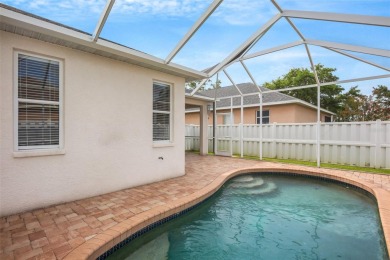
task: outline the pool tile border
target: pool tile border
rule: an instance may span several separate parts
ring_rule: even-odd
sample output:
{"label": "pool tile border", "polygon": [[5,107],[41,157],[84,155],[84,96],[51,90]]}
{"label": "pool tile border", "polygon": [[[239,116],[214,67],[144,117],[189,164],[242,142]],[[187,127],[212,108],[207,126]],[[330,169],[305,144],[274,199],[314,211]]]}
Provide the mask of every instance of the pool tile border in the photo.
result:
{"label": "pool tile border", "polygon": [[115,252],[135,239],[152,230],[157,227],[177,218],[183,215],[196,208],[213,196],[210,196],[204,200],[190,207],[172,215],[159,220],[149,225],[134,233],[130,236],[120,242],[98,257],[95,259],[99,260],[103,260]]}
{"label": "pool tile border", "polygon": [[141,235],[155,227],[157,222],[166,221],[166,222],[181,215],[205,201],[220,189],[225,182],[234,177],[242,174],[253,173],[270,172],[276,174],[281,174],[281,173],[300,176],[304,176],[321,179],[328,181],[347,184],[365,191],[376,199],[387,249],[389,256],[390,246],[390,192],[378,187],[374,184],[369,183],[357,178],[343,176],[337,172],[327,170],[307,168],[295,169],[282,166],[278,168],[272,167],[249,167],[236,170],[232,170],[224,173],[215,178],[212,182],[203,188],[189,195],[164,205],[158,206],[134,216],[112,227],[106,231],[97,235],[83,244],[76,248],[67,255],[64,259],[97,259],[108,252],[113,252],[122,247],[127,239],[131,240]]}

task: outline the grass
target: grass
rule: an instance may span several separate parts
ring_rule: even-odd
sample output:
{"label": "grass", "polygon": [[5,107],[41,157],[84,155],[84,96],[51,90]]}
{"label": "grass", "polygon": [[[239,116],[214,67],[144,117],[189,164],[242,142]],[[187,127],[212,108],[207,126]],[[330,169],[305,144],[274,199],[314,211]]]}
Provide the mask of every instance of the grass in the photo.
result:
{"label": "grass", "polygon": [[[342,170],[356,171],[361,172],[381,174],[389,174],[390,176],[390,169],[378,169],[367,167],[363,167],[347,165],[335,164],[325,163],[321,163],[321,168],[337,169]],[[265,158],[264,159],[263,157],[263,161],[291,164],[297,165],[301,165],[313,167],[317,167],[317,163],[315,162],[298,160],[288,159]],[[245,156],[242,158],[252,160],[259,160],[259,158],[258,157],[250,156]],[[199,151],[191,151],[198,154],[199,154]],[[207,153],[210,155],[214,155],[214,153]],[[239,157],[239,155],[234,155],[235,157]]]}
{"label": "grass", "polygon": [[[325,163],[321,163],[321,168],[339,169],[344,170],[357,171],[362,172],[366,172],[380,174],[390,174],[390,169],[378,169],[367,167],[363,167],[347,165],[335,164]],[[282,163],[300,165],[315,167],[317,167],[317,163],[315,162],[297,160],[289,159],[283,159],[267,158],[263,158],[263,161]],[[258,157],[256,157],[244,156],[244,159],[258,160]]]}

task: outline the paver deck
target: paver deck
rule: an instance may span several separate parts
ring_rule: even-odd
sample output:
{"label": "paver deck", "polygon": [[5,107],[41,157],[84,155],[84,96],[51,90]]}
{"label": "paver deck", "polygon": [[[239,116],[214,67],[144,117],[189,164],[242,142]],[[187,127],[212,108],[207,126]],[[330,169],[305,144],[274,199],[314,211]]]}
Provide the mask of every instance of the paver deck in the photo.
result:
{"label": "paver deck", "polygon": [[253,169],[284,170],[311,172],[315,175],[325,176],[344,181],[367,188],[377,197],[388,249],[390,236],[390,175],[380,175],[358,172],[323,169],[233,158],[186,154],[186,172],[184,176],[164,181],[127,189],[98,196],[13,215],[0,218],[0,259],[80,259],[88,257],[96,257],[96,248],[103,247],[107,249],[139,228],[160,218],[176,212],[205,198],[217,190],[223,182],[243,168],[247,172]]}

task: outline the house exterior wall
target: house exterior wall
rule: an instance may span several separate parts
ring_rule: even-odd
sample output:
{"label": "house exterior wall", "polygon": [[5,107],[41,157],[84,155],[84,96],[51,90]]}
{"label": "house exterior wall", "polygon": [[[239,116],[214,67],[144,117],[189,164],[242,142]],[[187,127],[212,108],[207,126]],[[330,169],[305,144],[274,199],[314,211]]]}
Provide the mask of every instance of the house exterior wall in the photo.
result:
{"label": "house exterior wall", "polygon": [[[198,111],[199,112],[191,113],[186,113],[185,116],[185,124],[189,124],[200,125],[200,112]],[[209,114],[209,125],[210,123],[210,112]],[[212,125],[212,120],[211,123]]]}
{"label": "house exterior wall", "polygon": [[[297,104],[284,104],[282,105],[263,106],[263,110],[270,110],[270,123],[311,123],[317,121],[317,110]],[[260,109],[257,107],[246,107],[245,106],[243,116],[244,114],[243,121],[244,124],[256,124],[256,112]],[[199,112],[193,112],[189,113],[186,113],[185,120],[186,124],[193,124],[197,125],[199,121]],[[234,124],[240,124],[240,114],[241,116],[240,108],[233,109],[234,119]],[[209,124],[212,124],[213,113],[209,111]],[[218,113],[228,113],[231,111],[229,109],[225,110],[217,110]],[[329,114],[321,112],[321,119],[323,123],[325,115],[330,116]],[[217,124],[223,124],[223,117],[218,117]]]}
{"label": "house exterior wall", "polygon": [[[63,202],[75,200],[126,188],[184,175],[185,171],[184,114],[184,79],[156,71],[55,45],[5,32],[0,32],[0,55],[1,59],[0,70],[0,119],[0,215],[7,215]],[[45,156],[18,157],[24,154],[15,151],[14,142],[14,56],[15,50],[51,57],[63,60],[64,92],[63,98],[64,136],[64,154]],[[170,83],[173,87],[173,143],[164,146],[153,144],[152,109],[152,89],[154,80]],[[163,160],[158,159],[162,155]]]}
{"label": "house exterior wall", "polygon": [[[309,123],[316,122],[317,120],[317,111],[307,107],[303,106],[295,105],[296,106],[295,111],[295,122],[298,123]],[[325,122],[325,116],[332,116],[329,114],[321,112],[320,117],[322,122]]]}

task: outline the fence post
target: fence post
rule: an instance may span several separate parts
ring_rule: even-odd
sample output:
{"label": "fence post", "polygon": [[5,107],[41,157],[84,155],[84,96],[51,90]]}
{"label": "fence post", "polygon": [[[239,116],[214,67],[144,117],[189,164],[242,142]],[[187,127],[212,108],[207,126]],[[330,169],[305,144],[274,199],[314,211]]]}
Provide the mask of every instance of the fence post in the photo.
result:
{"label": "fence post", "polygon": [[271,135],[272,141],[272,152],[271,156],[272,158],[276,158],[276,123],[275,121],[272,125],[272,131],[271,129],[272,133]]}
{"label": "fence post", "polygon": [[207,155],[208,153],[208,122],[207,105],[204,105],[200,106],[200,117],[199,136],[199,151],[200,155]]}
{"label": "fence post", "polygon": [[262,115],[263,107],[263,99],[261,91],[259,94],[259,101],[260,105],[259,112],[260,116],[259,114],[260,121],[259,128],[259,160],[263,160],[263,125],[262,121],[263,119]]}
{"label": "fence post", "polygon": [[380,138],[381,128],[381,121],[382,120],[378,119],[375,124],[375,149],[374,158],[375,162],[374,167],[376,168],[380,168],[381,166],[380,156],[381,154],[381,142]]}
{"label": "fence post", "polygon": [[243,123],[240,123],[240,155],[242,159],[244,155],[243,150],[244,147],[243,142],[243,132],[244,126],[243,128]]}
{"label": "fence post", "polygon": [[321,136],[321,122],[319,118],[317,122],[317,123],[316,146],[316,151],[317,163],[317,167],[322,167],[320,166],[321,162],[321,145],[320,140]]}
{"label": "fence post", "polygon": [[[243,115],[243,102],[244,100],[242,95],[241,93],[240,110],[240,148],[241,158],[243,158],[244,152],[243,153],[244,146],[243,139],[244,135],[243,133],[244,129],[243,122],[244,124]],[[238,87],[237,90],[239,90]]]}

